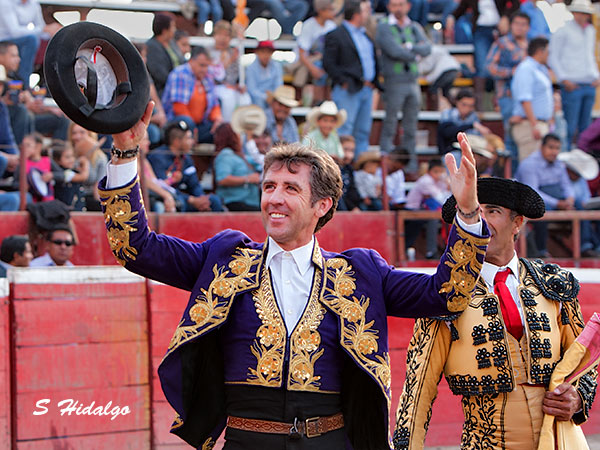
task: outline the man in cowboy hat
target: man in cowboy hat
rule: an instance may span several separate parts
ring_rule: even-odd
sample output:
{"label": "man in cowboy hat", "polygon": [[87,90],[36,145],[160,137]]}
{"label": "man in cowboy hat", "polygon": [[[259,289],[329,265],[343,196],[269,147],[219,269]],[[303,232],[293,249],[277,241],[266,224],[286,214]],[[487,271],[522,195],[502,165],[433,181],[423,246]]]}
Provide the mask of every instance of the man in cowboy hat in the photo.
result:
{"label": "man in cowboy hat", "polygon": [[315,147],[324,150],[338,162],[344,158],[344,154],[337,130],[342,126],[346,119],[347,115],[345,110],[339,110],[334,102],[330,101],[325,101],[320,106],[312,108],[307,115],[307,121],[312,129],[308,132],[303,141],[304,144],[311,144]]}
{"label": "man in cowboy hat", "polygon": [[249,162],[260,172],[262,172],[264,161],[264,155],[258,147],[255,138],[263,134],[266,127],[266,116],[262,108],[256,105],[248,105],[236,108],[232,116],[231,127],[241,138],[245,153]]}
{"label": "man in cowboy hat", "polygon": [[266,109],[267,123],[267,128],[271,131],[271,135],[274,143],[293,143],[299,141],[298,125],[291,115],[291,109],[299,104],[295,97],[295,89],[291,86],[285,85],[281,85],[273,92],[270,104],[270,108]]}
{"label": "man in cowboy hat", "polygon": [[116,151],[99,189],[106,217],[107,231],[114,255],[127,269],[192,292],[190,300],[158,371],[166,397],[177,412],[171,431],[196,448],[212,449],[225,426],[225,449],[314,450],[335,450],[350,447],[360,450],[388,448],[388,412],[391,399],[387,323],[387,315],[414,316],[438,315],[461,310],[470,297],[488,240],[487,228],[479,219],[473,158],[466,138],[460,137],[464,154],[459,170],[452,157],[447,157],[453,191],[458,200],[460,218],[451,229],[447,248],[434,275],[407,272],[390,267],[374,250],[355,249],[339,253],[321,251],[314,234],[332,218],[343,187],[339,168],[327,153],[295,143],[277,146],[266,157],[262,184],[261,213],[268,240],[256,243],[239,231],[226,230],[200,244],[150,232],[136,174],[135,149],[149,121],[152,106],[151,102],[141,122],[127,131],[113,136]]}
{"label": "man in cowboy hat", "polygon": [[590,123],[592,110],[595,100],[596,88],[600,83],[600,74],[596,60],[595,52],[596,44],[596,31],[591,19],[594,13],[594,8],[590,0],[574,0],[568,7],[569,11],[573,14],[573,18],[552,34],[550,39],[548,63],[561,87],[562,105],[565,118],[567,122],[567,141],[569,149],[576,135],[586,129]]}
{"label": "man in cowboy hat", "polygon": [[[431,319],[417,319],[407,354],[407,373],[403,392],[400,398],[394,440],[395,450],[422,449],[433,402],[437,394],[437,386],[443,373],[453,394],[462,396],[462,404],[465,421],[461,442],[462,450],[531,450],[536,449],[544,413],[554,415],[559,420],[573,420],[577,425],[587,420],[596,389],[596,372],[585,376],[574,384],[564,383],[551,392],[546,391],[554,366],[584,326],[577,298],[579,284],[572,274],[556,265],[518,258],[515,251],[516,238],[523,228],[526,218],[541,218],[545,211],[543,199],[530,187],[512,180],[490,177],[478,180],[478,196],[482,212],[492,232],[481,273],[468,306],[462,314]],[[443,206],[442,217],[449,224],[457,212],[453,196]]]}

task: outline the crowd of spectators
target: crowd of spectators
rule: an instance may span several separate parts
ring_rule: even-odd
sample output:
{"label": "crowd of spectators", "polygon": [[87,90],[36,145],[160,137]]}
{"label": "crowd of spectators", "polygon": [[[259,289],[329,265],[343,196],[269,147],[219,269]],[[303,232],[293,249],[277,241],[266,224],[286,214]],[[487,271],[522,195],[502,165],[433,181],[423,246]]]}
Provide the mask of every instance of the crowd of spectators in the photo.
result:
{"label": "crowd of spectators", "polygon": [[[345,186],[340,210],[439,209],[448,192],[443,163],[437,158],[419,166],[417,135],[423,95],[420,87],[423,79],[435,101],[427,106],[441,113],[436,132],[438,154],[457,153],[456,133],[468,132],[480,175],[513,176],[542,192],[548,209],[584,209],[591,195],[589,190],[575,198],[573,184],[582,192],[587,179],[570,170],[558,154],[579,146],[594,157],[600,156],[600,122],[590,123],[600,74],[595,59],[596,31],[590,20],[595,11],[589,0],[574,0],[568,8],[574,17],[552,34],[541,10],[532,1],[516,2],[501,0],[392,0],[382,1],[340,0],[246,0],[246,20],[232,22],[234,8],[229,0],[196,0],[198,34],[204,35],[209,19],[213,24],[210,45],[190,47],[190,33],[178,29],[175,14],[155,13],[151,40],[137,45],[151,76],[151,96],[156,105],[142,150],[141,167],[153,212],[258,211],[262,165],[265,152],[278,143],[302,142],[325,150],[340,165]],[[39,44],[61,28],[58,23],[44,24],[38,0],[0,0],[11,12],[0,19],[0,148],[0,210],[18,209],[19,148],[25,155],[30,203],[58,199],[74,210],[100,210],[96,183],[105,175],[110,137],[98,136],[72,123],[49,101],[43,83],[31,89],[29,82]],[[276,43],[267,39],[256,43],[252,62],[245,66],[242,47],[234,43],[245,34],[242,25],[266,14],[279,22],[283,38],[296,40],[295,62],[285,65],[276,53]],[[439,230],[436,221],[413,222],[407,232],[411,246],[422,229],[426,229],[426,257],[436,256]],[[582,223],[582,253],[600,252],[600,238],[593,224]],[[473,65],[457,61],[442,43],[473,43]],[[215,151],[207,172],[200,173],[192,151],[199,144],[212,144]],[[502,127],[483,125],[481,115],[487,93],[502,118]],[[538,254],[546,256],[547,227],[535,224]],[[373,109],[384,109],[379,139],[373,132]],[[300,105],[307,106],[306,121],[299,124],[291,112]],[[452,87],[459,77],[471,78],[472,88]],[[299,21],[303,25],[296,38],[292,34]],[[437,14],[435,25],[430,22],[431,13]]]}

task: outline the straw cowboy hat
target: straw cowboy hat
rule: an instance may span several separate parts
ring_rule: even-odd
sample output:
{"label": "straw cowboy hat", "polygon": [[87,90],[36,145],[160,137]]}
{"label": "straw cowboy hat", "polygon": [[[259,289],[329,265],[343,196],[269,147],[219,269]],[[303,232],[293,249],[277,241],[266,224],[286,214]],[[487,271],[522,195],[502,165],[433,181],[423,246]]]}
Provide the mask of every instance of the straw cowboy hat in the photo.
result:
{"label": "straw cowboy hat", "polygon": [[103,25],[83,21],[64,27],[56,33],[49,43],[44,57],[44,75],[50,93],[62,111],[74,122],[89,130],[104,134],[115,134],[129,129],[142,117],[149,100],[150,81],[146,66],[139,53],[130,41],[117,32]]}
{"label": "straw cowboy hat", "polygon": [[332,101],[324,101],[320,106],[314,107],[311,109],[307,115],[307,121],[314,127],[316,127],[318,119],[322,116],[335,116],[337,120],[336,127],[337,128],[341,127],[347,118],[347,114],[344,109],[338,110],[336,104]]}
{"label": "straw cowboy hat", "polygon": [[595,158],[589,154],[579,149],[574,149],[568,152],[563,152],[558,155],[558,159],[564,162],[568,168],[575,172],[586,180],[591,180],[596,178],[599,173],[599,165]]}
{"label": "straw cowboy hat", "polygon": [[281,85],[272,93],[268,93],[268,98],[269,104],[273,99],[286,106],[291,108],[296,107],[300,104],[296,99],[295,93],[295,88],[291,86],[287,85]]}
{"label": "straw cowboy hat", "polygon": [[377,163],[381,162],[381,154],[376,151],[367,151],[360,154],[357,160],[354,165],[356,170],[361,170],[364,165],[369,162],[377,162]]}
{"label": "straw cowboy hat", "polygon": [[576,12],[593,15],[595,12],[594,8],[590,0],[573,0],[571,4],[567,7],[570,12]]}
{"label": "straw cowboy hat", "polygon": [[250,105],[239,107],[233,113],[231,121],[231,125],[234,131],[239,134],[250,132],[255,135],[261,135],[266,127],[267,118],[262,108],[256,105]]}
{"label": "straw cowboy hat", "polygon": [[[488,149],[488,141],[483,137],[478,135],[472,134],[467,134],[467,138],[470,145],[473,153],[484,157],[488,159],[492,159],[495,155]],[[453,147],[459,149],[461,148],[459,142],[453,143]]]}

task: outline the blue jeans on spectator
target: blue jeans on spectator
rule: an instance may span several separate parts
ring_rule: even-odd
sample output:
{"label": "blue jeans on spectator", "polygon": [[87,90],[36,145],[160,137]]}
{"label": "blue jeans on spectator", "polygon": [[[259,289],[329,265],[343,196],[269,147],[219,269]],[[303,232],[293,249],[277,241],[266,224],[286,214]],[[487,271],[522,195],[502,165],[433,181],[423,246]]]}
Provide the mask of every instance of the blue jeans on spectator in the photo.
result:
{"label": "blue jeans on spectator", "polygon": [[34,129],[33,117],[22,103],[19,103],[8,106],[10,121],[16,143],[19,145],[24,137],[32,132]]}
{"label": "blue jeans on spectator", "polygon": [[510,131],[510,125],[509,120],[512,115],[513,103],[512,97],[508,96],[503,96],[497,99],[502,118],[504,131],[504,142],[506,150],[510,152],[511,156],[511,166],[512,174],[515,174],[518,164],[519,157],[518,156],[518,149]]}
{"label": "blue jeans on spectator", "polygon": [[0,194],[0,211],[5,212],[19,211],[20,201],[20,192],[5,192]]}
{"label": "blue jeans on spectator", "polygon": [[[181,208],[181,212],[198,212],[198,210],[188,203],[188,199],[190,195],[180,191],[176,191],[176,201]],[[211,212],[220,212],[224,211],[224,209],[221,200],[217,195],[213,194],[208,194],[210,201],[210,208]]]}
{"label": "blue jeans on spectator", "polygon": [[456,20],[455,29],[455,34],[454,38],[456,44],[473,44],[473,35],[472,24],[471,20],[472,14],[468,13]]}
{"label": "blue jeans on spectator", "polygon": [[441,14],[441,18],[440,20],[443,26],[445,27],[447,17],[457,8],[458,4],[453,0],[430,0],[428,8],[431,13],[437,14]]}
{"label": "blue jeans on spectator", "polygon": [[199,25],[204,24],[208,19],[210,14],[213,23],[215,23],[223,18],[223,10],[219,0],[195,0],[198,12],[197,17],[197,21]]}
{"label": "blue jeans on spectator", "polygon": [[567,122],[567,138],[568,148],[562,150],[570,150],[573,139],[577,133],[580,133],[586,129],[591,122],[591,114],[595,99],[596,88],[589,84],[579,84],[577,88],[569,93],[561,84],[562,105],[564,116]]}
{"label": "blue jeans on spectator", "polygon": [[26,89],[29,87],[29,78],[32,72],[36,54],[40,44],[40,38],[35,35],[27,35],[9,40],[12,42],[18,47],[20,59],[20,64],[17,73],[20,79],[24,81]]}
{"label": "blue jeans on spectator", "polygon": [[495,28],[494,26],[476,26],[473,32],[474,56],[474,63],[477,77],[488,77],[488,72],[485,65],[486,58],[490,48],[495,38],[494,34]]}
{"label": "blue jeans on spectator", "polygon": [[415,22],[418,22],[421,26],[426,27],[428,23],[428,19],[427,18],[429,10],[429,4],[428,0],[411,0],[410,3],[411,7],[408,15],[411,20]]}
{"label": "blue jeans on spectator", "polygon": [[177,116],[171,121],[178,121],[183,120],[188,125],[191,130],[197,130],[197,143],[213,143],[213,136],[210,131],[212,127],[213,122],[206,120],[198,124],[196,124],[190,116]]}
{"label": "blue jeans on spectator", "polygon": [[249,19],[251,23],[255,18],[260,17],[263,11],[268,10],[281,27],[284,34],[291,34],[294,26],[297,22],[303,20],[309,8],[308,3],[304,0],[248,0],[247,5],[250,9]]}
{"label": "blue jeans on spectator", "polygon": [[338,135],[352,135],[356,141],[356,146],[355,153],[356,157],[368,149],[372,120],[371,110],[373,93],[372,88],[365,86],[359,91],[355,93],[350,93],[339,85],[335,85],[331,95],[332,99],[339,109],[345,109],[347,113],[347,120],[338,130]]}
{"label": "blue jeans on spectator", "polygon": [[57,115],[52,113],[34,114],[34,130],[42,134],[50,136],[55,139],[66,141],[67,139],[68,128],[70,123],[69,119],[63,115]]}

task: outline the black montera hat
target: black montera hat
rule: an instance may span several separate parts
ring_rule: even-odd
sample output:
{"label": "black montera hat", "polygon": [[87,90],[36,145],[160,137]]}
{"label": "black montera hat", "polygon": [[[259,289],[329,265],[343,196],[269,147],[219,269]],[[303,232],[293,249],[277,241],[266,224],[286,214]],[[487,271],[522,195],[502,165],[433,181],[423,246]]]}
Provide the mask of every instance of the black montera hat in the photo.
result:
{"label": "black montera hat", "polygon": [[115,134],[129,129],[142,117],[149,100],[149,77],[144,61],[134,46],[122,35],[106,26],[89,22],[79,22],[65,27],[58,31],[48,44],[44,60],[44,74],[49,91],[58,105],[69,118],[86,129],[103,134]]}
{"label": "black montera hat", "polygon": [[[479,178],[477,183],[478,197],[479,202],[483,204],[492,204],[504,207],[514,211],[528,218],[534,219],[541,218],[545,212],[545,205],[543,200],[537,192],[527,185],[508,179],[493,177],[486,177],[484,178]],[[456,213],[456,201],[453,195],[447,199],[442,208],[442,217],[445,222],[452,223]]]}

